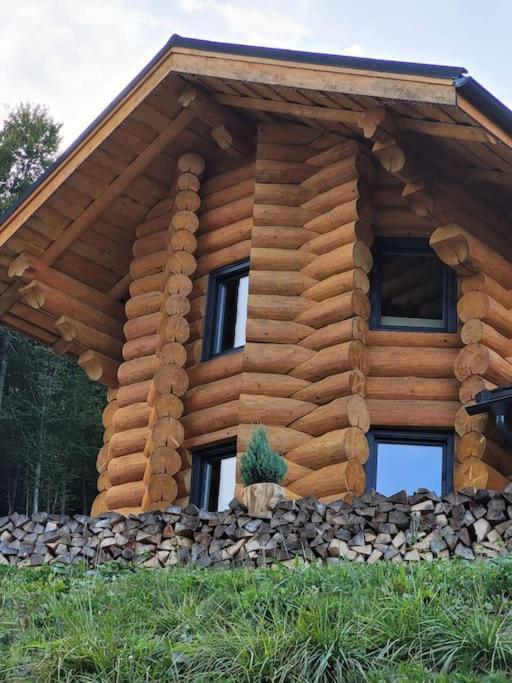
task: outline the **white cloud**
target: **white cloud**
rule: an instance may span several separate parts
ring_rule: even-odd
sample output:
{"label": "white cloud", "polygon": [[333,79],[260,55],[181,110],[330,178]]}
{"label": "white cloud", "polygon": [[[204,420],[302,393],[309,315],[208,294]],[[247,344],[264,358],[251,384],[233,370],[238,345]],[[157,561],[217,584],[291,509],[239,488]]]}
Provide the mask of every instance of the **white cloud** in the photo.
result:
{"label": "white cloud", "polygon": [[[147,37],[157,29],[157,17],[126,0],[88,0],[84,2],[61,0],[23,0],[11,5],[8,11],[3,13],[0,29],[0,61],[2,68],[0,79],[0,101],[5,109],[27,100],[46,104],[56,120],[64,122],[63,132],[65,146],[79,134],[124,86],[127,82],[157,50],[165,39],[161,39],[156,43]],[[163,26],[162,35],[167,34]]]}
{"label": "white cloud", "polygon": [[341,54],[351,56],[357,57],[361,57],[365,55],[365,51],[361,45],[357,43],[353,43],[350,47],[341,50]]}

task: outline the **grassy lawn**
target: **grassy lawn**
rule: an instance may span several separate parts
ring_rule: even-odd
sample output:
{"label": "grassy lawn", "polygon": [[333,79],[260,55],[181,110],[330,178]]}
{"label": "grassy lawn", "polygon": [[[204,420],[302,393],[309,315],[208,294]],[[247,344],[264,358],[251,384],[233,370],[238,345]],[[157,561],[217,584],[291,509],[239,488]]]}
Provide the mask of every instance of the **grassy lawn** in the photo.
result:
{"label": "grassy lawn", "polygon": [[0,681],[206,681],[240,682],[403,681],[510,681],[512,677],[512,558],[483,564],[451,561],[400,566],[383,563],[371,566],[351,563],[260,571],[133,570],[111,565],[93,573],[80,569],[4,570],[0,572]]}

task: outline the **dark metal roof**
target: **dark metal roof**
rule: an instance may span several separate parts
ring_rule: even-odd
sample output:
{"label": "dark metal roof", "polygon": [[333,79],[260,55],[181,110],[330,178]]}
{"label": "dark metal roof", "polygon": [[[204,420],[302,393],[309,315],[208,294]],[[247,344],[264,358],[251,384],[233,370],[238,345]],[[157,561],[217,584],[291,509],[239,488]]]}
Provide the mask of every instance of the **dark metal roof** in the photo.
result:
{"label": "dark metal roof", "polygon": [[301,51],[243,45],[188,38],[175,34],[170,37],[168,45],[172,46],[198,50],[286,61],[348,68],[352,69],[378,71],[391,73],[417,75],[429,77],[456,79],[466,72],[466,68],[455,66],[444,66],[367,58]]}
{"label": "dark metal roof", "polygon": [[179,47],[204,51],[247,56],[310,64],[343,67],[360,70],[369,70],[400,74],[452,79],[455,87],[460,92],[483,113],[505,130],[512,135],[512,111],[476,81],[468,76],[466,68],[455,66],[445,66],[357,57],[234,44],[195,39],[173,34],[164,46],[82,133],[48,168],[8,210],[0,215],[0,226],[30,195],[81,143],[97,126],[172,47]]}

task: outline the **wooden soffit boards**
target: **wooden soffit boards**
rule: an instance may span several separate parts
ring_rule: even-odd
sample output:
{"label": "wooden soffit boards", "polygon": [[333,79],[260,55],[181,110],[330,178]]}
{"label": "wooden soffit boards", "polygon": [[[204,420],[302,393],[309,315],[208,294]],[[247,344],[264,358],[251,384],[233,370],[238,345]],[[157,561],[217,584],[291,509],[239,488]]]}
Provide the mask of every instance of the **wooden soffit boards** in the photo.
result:
{"label": "wooden soffit boards", "polygon": [[183,74],[221,78],[244,82],[251,81],[268,85],[275,85],[326,91],[335,93],[431,103],[446,105],[456,105],[456,93],[452,80],[431,77],[349,69],[340,67],[267,59],[202,51],[182,48],[174,48],[172,70]]}

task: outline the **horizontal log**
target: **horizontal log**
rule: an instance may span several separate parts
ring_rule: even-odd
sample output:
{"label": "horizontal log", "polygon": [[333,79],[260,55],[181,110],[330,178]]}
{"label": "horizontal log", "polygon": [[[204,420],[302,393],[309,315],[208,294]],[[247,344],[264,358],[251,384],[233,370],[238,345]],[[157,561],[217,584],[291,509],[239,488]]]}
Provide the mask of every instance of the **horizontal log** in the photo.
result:
{"label": "horizontal log", "polygon": [[74,342],[87,349],[91,349],[115,359],[120,358],[123,345],[121,341],[102,331],[90,327],[82,323],[67,316],[61,316],[56,320],[54,324],[60,334],[65,341]]}
{"label": "horizontal log", "polygon": [[479,375],[499,386],[500,385],[507,385],[512,383],[512,364],[500,356],[494,351],[480,344],[469,344],[460,351],[455,362],[455,376],[461,381],[472,375]]}
{"label": "horizontal log", "polygon": [[109,462],[108,472],[112,486],[129,482],[142,481],[146,467],[147,461],[142,453],[134,453],[115,458]]}
{"label": "horizontal log", "polygon": [[286,426],[310,412],[315,408],[314,404],[294,399],[263,395],[247,394],[241,393],[239,401],[239,422],[245,423]]}
{"label": "horizontal log", "polygon": [[254,172],[255,166],[254,162],[250,162],[244,161],[244,163],[232,169],[216,174],[209,178],[204,180],[201,187],[201,192],[204,197],[221,192],[245,180],[254,178]]}
{"label": "horizontal log", "polygon": [[367,377],[366,386],[366,398],[394,400],[433,400],[458,401],[459,382],[454,378],[398,377],[372,377]]}
{"label": "horizontal log", "polygon": [[369,330],[367,340],[368,346],[383,347],[385,346],[400,347],[460,348],[462,344],[458,333],[424,332],[390,331],[384,330]]}
{"label": "horizontal log", "polygon": [[218,207],[201,213],[200,218],[201,233],[210,232],[222,227],[251,217],[252,216],[254,200],[251,192],[251,194]]}
{"label": "horizontal log", "polygon": [[288,206],[261,204],[255,203],[253,210],[253,215],[254,225],[279,225],[296,227],[300,227],[317,216],[317,211],[304,209],[299,206]]}
{"label": "horizontal log", "polygon": [[[322,168],[301,183],[301,188],[311,194],[325,193],[331,189],[341,187],[362,178],[369,181],[373,176],[373,169],[371,161],[367,156],[359,154],[341,160]],[[343,195],[343,200],[346,201],[347,197]]]}
{"label": "horizontal log", "polygon": [[113,486],[107,491],[106,502],[108,510],[114,510],[118,508],[137,506],[141,505],[143,495],[145,488],[142,480],[125,483]]}
{"label": "horizontal log", "polygon": [[360,241],[354,243],[342,246],[322,255],[312,258],[309,254],[310,262],[302,266],[302,272],[306,275],[315,279],[322,280],[335,274],[340,273],[358,268],[367,273],[370,271],[373,263],[371,252],[365,243]]}
{"label": "horizontal log", "polygon": [[293,296],[287,296],[264,294],[250,294],[248,298],[248,318],[255,318],[273,320],[292,321],[298,319],[295,321],[307,325],[307,322],[303,322],[301,314],[305,314],[313,305],[312,302],[303,297]]}
{"label": "horizontal log", "polygon": [[474,319],[480,319],[499,332],[509,338],[512,336],[512,313],[499,303],[495,301],[485,293],[477,291],[472,291],[462,296],[457,303],[457,312],[461,321],[465,323],[469,320]]}
{"label": "horizontal log", "polygon": [[368,275],[361,269],[357,268],[333,275],[303,290],[302,295],[307,299],[320,302],[335,296],[347,293],[354,290],[359,290],[367,294],[370,285]]}
{"label": "horizontal log", "polygon": [[31,307],[37,309],[41,308],[57,317],[64,315],[78,321],[91,328],[102,331],[119,340],[123,340],[122,320],[111,316],[81,301],[70,296],[66,293],[50,287],[37,280],[33,280],[19,289],[20,297]]}
{"label": "horizontal log", "polygon": [[96,468],[99,474],[100,473],[106,470],[108,465],[108,444],[105,444],[99,449],[96,461]]}
{"label": "horizontal log", "polygon": [[460,405],[457,401],[404,400],[374,399],[367,399],[367,405],[370,415],[371,424],[377,426],[423,427],[442,428],[453,428],[455,417]]}
{"label": "horizontal log", "polygon": [[258,159],[256,166],[256,178],[258,182],[265,183],[300,183],[310,177],[314,169],[310,164],[283,160]]}
{"label": "horizontal log", "polygon": [[512,268],[509,262],[500,254],[483,242],[457,225],[449,225],[435,229],[430,239],[430,244],[441,260],[452,267],[461,275],[471,275],[479,273],[487,274],[508,291],[512,289]]}
{"label": "horizontal log", "polygon": [[288,460],[305,467],[316,470],[329,465],[350,460],[355,460],[362,464],[367,461],[369,453],[368,441],[362,430],[356,427],[348,427],[348,428],[332,431],[312,439],[305,444],[288,451],[286,456]]}
{"label": "horizontal log", "polygon": [[163,229],[135,240],[132,247],[133,254],[134,258],[138,258],[164,250],[169,233],[168,229]]}
{"label": "horizontal log", "polygon": [[113,426],[116,432],[120,432],[134,428],[146,427],[148,423],[151,410],[145,401],[122,407],[118,407],[113,416]]}
{"label": "horizontal log", "polygon": [[252,243],[254,247],[263,248],[297,249],[312,239],[317,234],[304,228],[276,225],[263,226],[259,225],[252,228]]}
{"label": "horizontal log", "polygon": [[508,309],[512,308],[512,293],[494,280],[491,276],[483,273],[477,273],[474,275],[461,278],[460,283],[461,293],[465,294],[471,291],[481,291]]}
{"label": "horizontal log", "polygon": [[306,496],[310,495],[319,497],[350,492],[360,495],[364,492],[366,479],[364,470],[361,464],[354,460],[348,461],[330,465],[315,471],[303,478],[294,482],[288,487],[292,492],[302,496]]}
{"label": "horizontal log", "polygon": [[[284,455],[292,449],[311,441],[311,436],[302,432],[285,427],[273,425],[267,425],[266,429],[268,440],[273,449]],[[240,424],[238,428],[237,449],[237,453],[245,452],[250,439],[254,430],[254,424]]]}
{"label": "horizontal log", "polygon": [[241,386],[244,394],[254,394],[287,398],[309,385],[308,381],[293,377],[289,375],[280,375],[271,373],[243,372]]}
{"label": "horizontal log", "polygon": [[[238,431],[238,425],[235,425],[217,430],[212,432],[206,432],[185,440],[185,444],[186,449],[192,449],[199,448],[203,446],[224,441],[236,439]],[[183,454],[184,452],[182,448],[182,456],[185,457]]]}
{"label": "horizontal log", "polygon": [[122,352],[123,357],[126,361],[145,356],[150,356],[156,352],[158,341],[158,334],[154,334],[143,337],[140,337],[129,341],[124,344]]}
{"label": "horizontal log", "polygon": [[312,382],[314,382],[330,375],[354,369],[360,370],[363,374],[367,374],[369,369],[369,363],[368,352],[365,346],[359,340],[354,340],[325,348],[317,352],[289,371],[292,376]]}
{"label": "horizontal log", "polygon": [[370,418],[365,400],[360,395],[351,395],[351,396],[339,398],[316,408],[288,425],[291,429],[297,429],[308,433],[314,436],[319,436],[324,433],[338,429],[342,429],[348,427],[359,427],[362,431],[367,432],[370,425]]}
{"label": "horizontal log", "polygon": [[188,369],[189,387],[191,389],[199,385],[206,384],[213,381],[236,375],[242,372],[242,367],[243,355],[240,351],[239,353],[228,354],[221,356],[200,364],[192,368]]}
{"label": "horizontal log", "polygon": [[487,476],[486,488],[492,490],[503,491],[509,483],[509,479],[487,462],[486,464],[488,478]]}
{"label": "horizontal log", "polygon": [[225,226],[208,233],[202,234],[199,240],[196,255],[199,257],[227,248],[242,241],[251,239],[252,227],[252,218],[245,219]]}
{"label": "horizontal log", "polygon": [[139,295],[135,297],[131,297],[127,302],[125,307],[126,311],[126,315],[128,319],[132,319],[159,311],[163,301],[163,294],[159,291]]}
{"label": "horizontal log", "polygon": [[163,249],[161,251],[152,253],[138,258],[133,259],[130,265],[130,276],[133,281],[152,275],[155,275],[162,272],[167,256],[167,251]]}
{"label": "horizontal log", "polygon": [[367,221],[371,220],[373,212],[372,208],[366,197],[356,199],[337,206],[313,219],[306,222],[303,225],[306,229],[314,231],[320,234],[323,234],[341,225],[358,220]]}
{"label": "horizontal log", "polygon": [[86,350],[78,357],[78,363],[90,379],[110,387],[116,387],[118,383],[117,374],[119,363],[115,360],[97,352],[92,350]]}
{"label": "horizontal log", "polygon": [[151,382],[151,380],[148,380],[136,383],[121,387],[119,387],[116,401],[120,407],[126,406],[135,403],[146,401]]}
{"label": "horizontal log", "polygon": [[432,378],[450,378],[454,376],[454,366],[459,353],[457,349],[448,348],[444,349],[436,348],[414,347],[368,346],[370,362],[370,375],[377,377],[406,377],[410,376]]}
{"label": "horizontal log", "polygon": [[301,209],[321,214],[327,212],[336,207],[347,202],[355,200],[366,193],[368,189],[365,181],[356,178],[324,190],[312,196],[301,204]]}
{"label": "horizontal log", "polygon": [[201,410],[191,412],[184,416],[182,420],[187,439],[205,433],[212,432],[212,424],[217,429],[234,426],[239,423],[239,401],[238,400],[228,401],[222,404]]}
{"label": "horizontal log", "polygon": [[481,344],[495,351],[500,355],[505,358],[512,356],[512,341],[503,335],[494,328],[481,320],[474,318],[465,322],[461,330],[461,339],[464,344]]}
{"label": "horizontal log", "polygon": [[127,430],[114,434],[110,440],[108,448],[109,450],[109,460],[132,453],[143,452],[148,438],[150,434],[150,430],[146,427]]}
{"label": "horizontal log", "polygon": [[365,389],[366,379],[364,374],[359,370],[348,370],[348,371],[328,376],[323,379],[309,384],[292,395],[292,398],[312,402],[318,404],[326,403],[336,398],[352,394],[365,395]]}
{"label": "horizontal log", "polygon": [[150,275],[132,281],[129,286],[129,292],[132,297],[138,296],[145,293],[149,293],[163,290],[167,277],[166,273],[161,272]]}
{"label": "horizontal log", "polygon": [[316,280],[296,271],[254,270],[251,272],[249,282],[249,292],[252,294],[261,294],[295,296],[299,295],[305,290],[312,287],[317,284]]}
{"label": "horizontal log", "polygon": [[81,301],[114,318],[121,318],[123,314],[123,305],[108,295],[65,274],[49,266],[33,255],[26,252],[22,252],[8,264],[8,278],[20,278],[25,282],[29,282],[35,279],[50,287],[66,293],[71,297]]}
{"label": "horizontal log", "polygon": [[313,355],[314,351],[302,348],[298,345],[286,344],[264,343],[256,343],[250,342],[245,345],[243,353],[243,367],[244,371],[253,372],[271,372],[279,374],[286,374],[301,363],[305,361]]}
{"label": "horizontal log", "polygon": [[242,385],[242,374],[222,378],[206,384],[200,384],[189,390],[184,397],[184,405],[187,413],[189,413],[207,408],[237,399],[241,393]]}
{"label": "horizontal log", "polygon": [[266,342],[295,344],[306,337],[314,331],[312,327],[291,321],[261,319],[257,318],[248,318],[246,325],[246,338],[247,342]]}
{"label": "horizontal log", "polygon": [[[255,271],[259,270],[268,271],[297,271],[305,266],[315,260],[315,256],[301,251],[289,249],[265,248],[259,248],[253,247],[250,252],[251,268]],[[314,278],[315,276],[305,272],[304,274]]]}
{"label": "horizontal log", "polygon": [[175,478],[177,485],[177,497],[184,497],[190,493],[191,481],[191,468],[181,469],[175,476]]}
{"label": "horizontal log", "polygon": [[113,423],[114,415],[118,409],[118,401],[114,398],[107,403],[102,413],[102,424],[104,428],[110,427]]}
{"label": "horizontal log", "polygon": [[[315,150],[313,154],[308,155],[307,159],[308,163],[323,169],[335,163],[346,159],[350,161],[365,153],[364,148],[356,141],[352,139],[338,139],[335,143],[333,138],[328,138],[324,148],[324,144],[318,147],[322,151],[317,151],[315,142],[310,145],[310,150]],[[323,138],[319,141],[326,142]]]}
{"label": "horizontal log", "polygon": [[225,187],[221,190],[204,195],[204,183],[200,193],[203,194],[202,207],[203,212],[231,203],[231,202],[254,194],[255,188],[254,176],[239,180],[230,185]]}
{"label": "horizontal log", "polygon": [[305,308],[294,318],[295,322],[307,325],[316,328],[322,328],[330,324],[337,323],[355,316],[368,320],[370,313],[370,305],[368,297],[362,290],[355,290],[336,295],[319,302],[314,305],[308,299],[309,306]]}
{"label": "horizontal log", "polygon": [[286,466],[286,472],[282,484],[286,488],[290,484],[295,481],[302,478],[312,471],[308,468],[304,467],[290,461],[285,458],[284,459]]}
{"label": "horizontal log", "polygon": [[199,257],[197,261],[196,277],[200,277],[219,268],[244,259],[248,259],[251,251],[251,244],[250,240],[245,240],[234,245]]}
{"label": "horizontal log", "polygon": [[368,322],[359,317],[354,317],[341,322],[328,325],[313,332],[297,344],[300,346],[314,350],[318,350],[354,339],[366,343],[368,332]]}
{"label": "horizontal log", "polygon": [[118,372],[118,381],[121,386],[143,381],[152,378],[158,367],[158,358],[154,355],[145,356],[121,363]]}
{"label": "horizontal log", "polygon": [[331,230],[321,235],[317,235],[310,240],[302,245],[300,249],[312,254],[321,255],[327,253],[334,249],[360,241],[364,242],[367,246],[371,246],[374,238],[373,231],[369,223],[361,221],[352,221]]}
{"label": "horizontal log", "polygon": [[142,316],[126,322],[123,329],[126,340],[130,341],[130,340],[148,336],[156,333],[161,319],[161,314],[158,312],[151,314]]}

